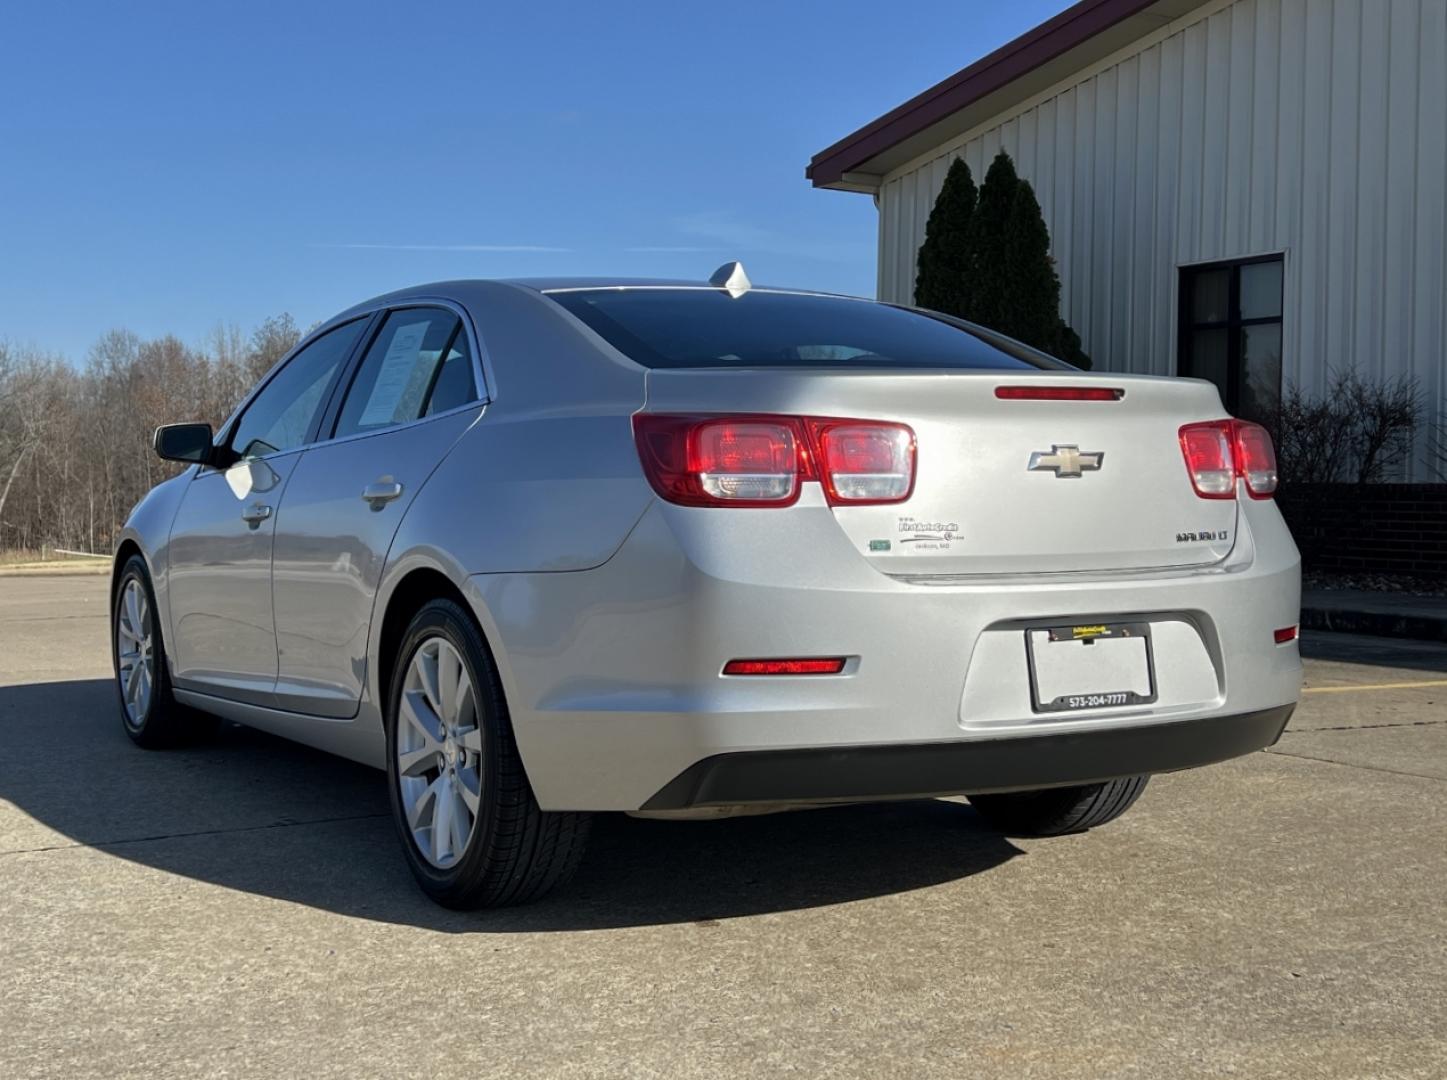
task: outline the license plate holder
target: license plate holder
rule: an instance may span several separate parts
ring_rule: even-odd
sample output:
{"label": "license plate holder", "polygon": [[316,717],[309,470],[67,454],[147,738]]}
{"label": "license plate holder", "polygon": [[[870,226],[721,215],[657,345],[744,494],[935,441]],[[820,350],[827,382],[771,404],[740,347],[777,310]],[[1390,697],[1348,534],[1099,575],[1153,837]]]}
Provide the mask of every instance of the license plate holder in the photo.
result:
{"label": "license plate holder", "polygon": [[1035,713],[1058,713],[1149,704],[1158,700],[1149,623],[1123,622],[1047,626],[1026,629],[1025,638],[1032,708]]}

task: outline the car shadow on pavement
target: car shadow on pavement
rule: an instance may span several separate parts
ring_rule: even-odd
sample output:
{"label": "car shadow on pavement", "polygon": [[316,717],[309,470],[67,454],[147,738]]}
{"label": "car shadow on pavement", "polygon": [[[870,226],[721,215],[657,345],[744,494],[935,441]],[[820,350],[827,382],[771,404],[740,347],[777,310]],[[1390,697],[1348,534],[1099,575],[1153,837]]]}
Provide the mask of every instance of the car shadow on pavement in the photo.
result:
{"label": "car shadow on pavement", "polygon": [[449,932],[539,932],[690,923],[821,906],[920,889],[981,873],[1021,853],[962,802],[923,800],[704,822],[643,821],[616,814],[597,815],[585,863],[570,886],[531,906],[476,913],[451,913],[432,904],[415,887],[399,850],[381,772],[245,728],[227,724],[214,740],[185,749],[151,753],[134,747],[121,730],[109,679],[0,686],[0,797],[24,813],[0,809],[0,853],[86,848],[179,876],[346,915]]}

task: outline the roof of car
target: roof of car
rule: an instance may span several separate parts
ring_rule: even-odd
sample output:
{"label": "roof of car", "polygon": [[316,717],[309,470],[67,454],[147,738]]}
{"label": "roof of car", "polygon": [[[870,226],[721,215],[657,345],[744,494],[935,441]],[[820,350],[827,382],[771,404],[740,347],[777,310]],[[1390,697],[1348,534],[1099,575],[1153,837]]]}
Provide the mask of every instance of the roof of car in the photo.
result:
{"label": "roof of car", "polygon": [[573,277],[533,277],[505,279],[508,283],[544,292],[571,289],[649,287],[708,287],[708,283],[702,280],[655,278],[629,278],[592,276],[588,277],[577,276]]}
{"label": "roof of car", "polygon": [[[370,298],[327,321],[328,326],[384,305],[448,297],[463,301],[481,291],[512,287],[542,293],[577,290],[646,288],[651,289],[687,289],[710,290],[720,288],[706,281],[683,279],[604,277],[536,277],[503,279],[456,279],[417,284]],[[750,291],[824,296],[838,296],[848,299],[869,299],[800,288],[754,285]]]}
{"label": "roof of car", "polygon": [[[579,276],[575,277],[539,277],[482,279],[458,279],[417,284],[387,293],[370,301],[446,295],[478,286],[510,285],[539,292],[596,289],[660,288],[713,289],[721,287],[704,280],[688,279]],[[843,296],[847,295],[809,288],[760,284],[750,285],[750,291],[798,293],[826,296]],[[869,299],[850,296],[854,299]]]}

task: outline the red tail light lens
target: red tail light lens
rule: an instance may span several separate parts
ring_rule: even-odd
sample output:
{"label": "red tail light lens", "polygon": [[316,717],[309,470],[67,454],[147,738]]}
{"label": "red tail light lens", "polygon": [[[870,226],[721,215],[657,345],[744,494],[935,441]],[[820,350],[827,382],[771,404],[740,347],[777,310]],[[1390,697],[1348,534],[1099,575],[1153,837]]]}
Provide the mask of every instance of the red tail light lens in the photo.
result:
{"label": "red tail light lens", "polygon": [[785,417],[713,417],[637,414],[634,418],[635,440],[647,478],[660,496],[679,505],[786,506],[796,502],[803,463],[797,423]]}
{"label": "red tail light lens", "polygon": [[830,503],[869,504],[901,502],[908,498],[913,486],[916,447],[913,432],[904,425],[880,422],[845,422],[816,420],[811,423],[822,480]]}
{"label": "red tail light lens", "polygon": [[1253,498],[1264,499],[1272,497],[1278,485],[1277,463],[1270,435],[1263,427],[1253,423],[1237,420],[1234,424],[1234,444],[1237,472],[1245,481],[1248,492]]}
{"label": "red tail light lens", "polygon": [[1215,421],[1182,426],[1179,434],[1188,472],[1197,495],[1209,499],[1234,499],[1236,473],[1230,421]]}
{"label": "red tail light lens", "polygon": [[634,416],[634,432],[641,463],[652,487],[661,497],[675,504],[697,506],[778,507],[796,503],[802,482],[820,479],[831,505],[861,505],[903,502],[912,493],[915,461],[915,436],[908,426],[886,422],[781,416],[684,416],[641,413]]}
{"label": "red tail light lens", "polygon": [[1268,432],[1259,425],[1241,420],[1222,420],[1186,425],[1180,429],[1179,436],[1188,471],[1198,497],[1212,499],[1235,498],[1237,477],[1244,479],[1250,497],[1261,499],[1271,498],[1277,487],[1277,468],[1273,446]]}
{"label": "red tail light lens", "polygon": [[773,503],[794,498],[797,492],[799,461],[797,442],[791,425],[771,422],[720,421],[701,424],[690,433],[687,450],[688,473],[697,476],[703,492],[716,499],[732,502]]}
{"label": "red tail light lens", "polygon": [[1019,386],[1001,386],[996,388],[995,395],[998,399],[1007,400],[1086,401],[1117,401],[1124,397],[1124,390],[1120,388],[1099,387]]}
{"label": "red tail light lens", "polygon": [[1275,630],[1273,633],[1275,643],[1279,645],[1289,643],[1297,639],[1298,635],[1298,627],[1292,626]]}
{"label": "red tail light lens", "polygon": [[811,675],[840,674],[846,665],[846,657],[829,658],[771,659],[734,659],[725,664],[722,674],[735,676],[782,675]]}

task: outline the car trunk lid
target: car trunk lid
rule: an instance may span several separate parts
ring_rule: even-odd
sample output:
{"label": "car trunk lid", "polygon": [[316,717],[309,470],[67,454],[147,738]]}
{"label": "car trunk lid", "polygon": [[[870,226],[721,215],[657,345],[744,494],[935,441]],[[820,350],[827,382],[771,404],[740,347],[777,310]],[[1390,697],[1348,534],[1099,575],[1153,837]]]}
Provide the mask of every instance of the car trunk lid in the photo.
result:
{"label": "car trunk lid", "polygon": [[[1179,444],[1181,425],[1224,416],[1216,389],[1204,381],[1138,376],[1005,371],[733,369],[651,370],[647,408],[651,412],[760,413],[887,420],[909,424],[917,438],[915,489],[903,504],[833,507],[833,516],[862,556],[885,573],[907,576],[1006,574],[1030,572],[1120,571],[1211,566],[1227,557],[1234,541],[1237,510],[1235,499],[1203,499],[1195,494]],[[1110,400],[1001,399],[996,390],[1012,387],[1046,390],[1076,387],[1119,389]]]}

